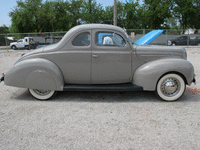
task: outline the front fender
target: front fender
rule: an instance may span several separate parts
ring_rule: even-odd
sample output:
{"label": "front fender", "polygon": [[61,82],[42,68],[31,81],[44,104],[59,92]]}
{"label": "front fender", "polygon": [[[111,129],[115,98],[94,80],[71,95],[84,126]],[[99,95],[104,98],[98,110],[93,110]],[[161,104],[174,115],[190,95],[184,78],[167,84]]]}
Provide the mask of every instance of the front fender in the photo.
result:
{"label": "front fender", "polygon": [[35,89],[54,90],[61,91],[63,90],[64,82],[63,76],[59,68],[52,62],[48,60],[39,58],[36,58],[32,59],[28,59],[21,61],[17,63],[6,73],[4,82],[6,85],[18,87]]}
{"label": "front fender", "polygon": [[157,82],[161,76],[162,76],[167,73],[172,72],[178,73],[184,76],[185,80],[186,80],[186,84],[190,85],[192,82],[194,75],[194,68],[192,64],[189,61],[182,59],[168,58],[170,59],[163,59],[157,60],[150,62],[146,63],[138,68],[134,73],[133,78],[133,84],[135,84],[139,86],[142,86],[144,90],[154,91],[156,87]]}

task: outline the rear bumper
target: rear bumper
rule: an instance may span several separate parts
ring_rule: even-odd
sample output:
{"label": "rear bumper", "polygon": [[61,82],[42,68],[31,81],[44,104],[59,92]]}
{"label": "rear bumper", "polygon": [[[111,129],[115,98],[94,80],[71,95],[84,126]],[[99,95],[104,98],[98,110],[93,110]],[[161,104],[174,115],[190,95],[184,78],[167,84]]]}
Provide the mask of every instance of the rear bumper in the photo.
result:
{"label": "rear bumper", "polygon": [[0,82],[4,81],[5,74],[3,73],[2,72],[2,77],[0,77]]}
{"label": "rear bumper", "polygon": [[196,84],[196,79],[195,76],[197,75],[194,75],[192,82]]}

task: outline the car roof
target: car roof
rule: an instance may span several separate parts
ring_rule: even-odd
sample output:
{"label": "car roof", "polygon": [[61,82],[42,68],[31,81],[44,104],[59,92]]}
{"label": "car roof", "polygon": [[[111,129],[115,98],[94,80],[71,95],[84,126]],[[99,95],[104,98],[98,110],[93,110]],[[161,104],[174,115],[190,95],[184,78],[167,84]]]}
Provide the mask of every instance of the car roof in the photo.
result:
{"label": "car roof", "polygon": [[120,31],[125,31],[123,29],[117,26],[105,24],[82,24],[84,25],[79,25],[72,28],[72,29],[77,30],[84,29],[82,28],[87,29],[100,29],[98,28],[103,29],[109,29],[114,30],[112,29]]}
{"label": "car roof", "polygon": [[72,28],[67,32],[57,45],[56,48],[58,49],[63,47],[66,43],[68,41],[73,37],[75,33],[79,33],[81,31],[95,29],[105,29],[118,31],[122,33],[128,38],[128,36],[125,31],[121,28],[117,26],[104,24],[82,24],[84,25],[79,25]]}

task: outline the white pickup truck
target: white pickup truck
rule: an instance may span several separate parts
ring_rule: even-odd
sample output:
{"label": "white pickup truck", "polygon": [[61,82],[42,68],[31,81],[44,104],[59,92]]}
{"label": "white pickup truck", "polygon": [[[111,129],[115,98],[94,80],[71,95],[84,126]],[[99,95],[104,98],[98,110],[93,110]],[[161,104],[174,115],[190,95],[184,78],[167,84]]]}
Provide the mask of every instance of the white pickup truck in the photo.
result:
{"label": "white pickup truck", "polygon": [[20,39],[16,42],[14,42],[10,43],[11,50],[12,49],[16,50],[19,49],[31,49],[32,48],[34,43],[35,43],[32,37],[25,37],[24,39]]}

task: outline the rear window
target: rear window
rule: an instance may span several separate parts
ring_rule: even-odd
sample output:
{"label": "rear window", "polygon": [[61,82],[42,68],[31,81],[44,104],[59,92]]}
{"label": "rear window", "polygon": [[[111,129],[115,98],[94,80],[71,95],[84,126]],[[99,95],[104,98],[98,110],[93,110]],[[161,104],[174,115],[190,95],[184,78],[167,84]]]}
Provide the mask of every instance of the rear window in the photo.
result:
{"label": "rear window", "polygon": [[88,32],[84,32],[86,33],[82,33],[77,36],[72,43],[72,45],[77,46],[89,46],[90,44],[90,33]]}

